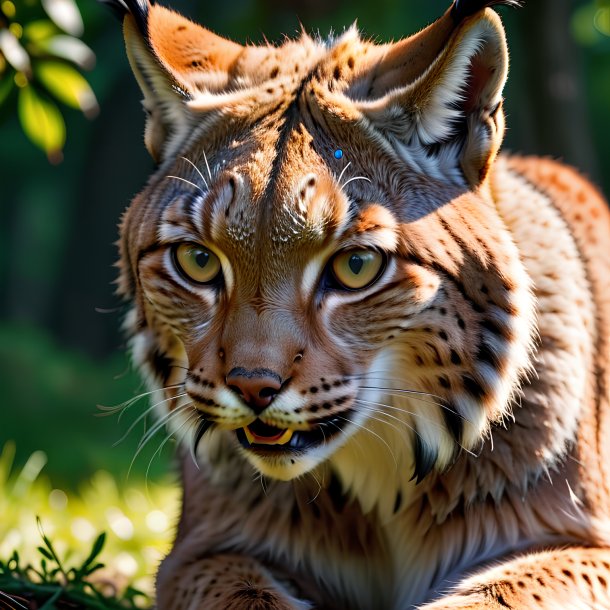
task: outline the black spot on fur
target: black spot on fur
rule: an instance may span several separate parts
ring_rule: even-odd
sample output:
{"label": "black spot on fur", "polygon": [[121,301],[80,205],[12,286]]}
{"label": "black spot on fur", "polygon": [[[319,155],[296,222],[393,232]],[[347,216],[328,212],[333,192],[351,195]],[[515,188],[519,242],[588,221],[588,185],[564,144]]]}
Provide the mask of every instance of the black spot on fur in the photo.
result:
{"label": "black spot on fur", "polygon": [[439,376],[438,379],[439,384],[444,388],[448,389],[449,387],[450,389],[451,385],[449,381],[446,377],[442,376]]}
{"label": "black spot on fur", "polygon": [[479,399],[485,396],[485,391],[480,384],[476,380],[471,377],[467,375],[462,375],[462,381],[466,390],[473,396],[478,399]]}
{"label": "black spot on fur", "polygon": [[414,439],[414,461],[415,461],[413,474],[410,480],[415,480],[417,485],[426,478],[426,477],[432,470],[437,460],[438,456],[437,450],[429,446],[421,439],[420,435],[416,433]]}
{"label": "black spot on fur", "polygon": [[442,360],[437,348],[433,344],[429,343],[426,343],[426,346],[432,351],[433,355],[433,362],[438,366],[442,366],[443,364]]}
{"label": "black spot on fur", "polygon": [[462,363],[461,359],[459,355],[456,351],[452,349],[450,353],[450,357],[452,364],[456,365],[460,365]]}
{"label": "black spot on fur", "polygon": [[511,340],[511,335],[510,330],[502,326],[493,319],[484,319],[481,323],[482,326],[494,334],[503,338],[506,340]]}
{"label": "black spot on fur", "polygon": [[490,364],[493,368],[499,368],[501,363],[498,356],[491,348],[488,344],[482,343],[479,347],[476,356],[477,360]]}

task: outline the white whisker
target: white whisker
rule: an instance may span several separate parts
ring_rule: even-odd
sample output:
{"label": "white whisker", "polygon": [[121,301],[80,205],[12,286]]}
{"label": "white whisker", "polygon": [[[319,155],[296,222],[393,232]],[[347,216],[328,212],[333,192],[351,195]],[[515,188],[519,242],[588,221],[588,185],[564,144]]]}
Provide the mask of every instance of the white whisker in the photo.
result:
{"label": "white whisker", "polygon": [[211,183],[213,180],[212,175],[205,151],[203,150],[202,152],[204,160],[210,180]]}
{"label": "white whisker", "polygon": [[201,187],[190,181],[186,179],[177,176],[171,175],[167,175],[166,178],[169,178],[178,180],[186,183],[190,185],[198,190],[203,194],[205,194],[205,193]]}
{"label": "white whisker", "polygon": [[341,172],[337,180],[338,183],[341,184],[341,180],[345,172],[349,167],[351,164],[351,162],[348,162]]}
{"label": "white whisker", "polygon": [[[355,402],[359,403],[367,412],[385,416],[405,425],[423,439],[416,429],[407,422],[386,412],[385,409],[393,410],[405,413],[412,416],[421,418],[428,423],[440,430],[447,431],[446,427],[425,416],[425,414],[405,410],[398,407],[357,398]],[[467,453],[475,457],[476,455],[457,441],[455,441],[460,448]],[[457,413],[450,411],[461,417],[464,421],[468,421],[464,417]],[[379,406],[384,410],[374,409],[373,406]],[[393,428],[398,431],[396,427]]]}
{"label": "white whisker", "polygon": [[189,416],[185,422],[175,431],[168,434],[153,454],[149,462],[146,470],[145,479],[146,486],[148,482],[149,469],[150,470],[152,463],[157,455],[159,455],[163,448],[167,443],[171,439],[185,428],[185,426],[190,425],[194,420],[198,419],[198,413],[196,408],[191,404],[195,412]]}
{"label": "white whisker", "polygon": [[398,462],[391,448],[387,442],[378,434],[361,424],[359,424],[350,419],[339,416],[336,417],[339,419],[341,419],[356,426],[356,427],[369,433],[377,438],[381,442],[386,446],[395,464],[396,468],[398,468]]}
{"label": "white whisker", "polygon": [[322,489],[322,485],[321,482],[316,476],[313,471],[310,471],[306,474],[309,474],[314,480],[317,484],[318,486],[318,490],[314,497],[309,500],[308,503],[309,504],[313,503],[318,498],[320,494]]}
{"label": "white whisker", "polygon": [[127,477],[129,478],[132,468],[138,456],[146,445],[151,439],[161,428],[169,423],[169,421],[178,415],[188,408],[192,408],[192,403],[187,404],[179,407],[164,417],[146,433],[139,443],[132,459],[128,470]]}
{"label": "white whisker", "polygon": [[364,180],[370,183],[372,182],[369,178],[362,176],[356,176],[347,180],[341,187],[343,189],[350,183],[357,180]]}
{"label": "white whisker", "polygon": [[[204,184],[207,190],[208,189],[209,191],[209,186],[207,181],[206,180],[203,175],[194,163],[185,157],[181,157],[181,158],[192,166],[200,177]],[[207,165],[207,160],[206,163]]]}
{"label": "white whisker", "polygon": [[117,446],[122,442],[123,442],[136,426],[143,419],[152,411],[157,407],[162,404],[169,401],[183,397],[187,395],[186,393],[182,393],[175,396],[169,397],[157,402],[149,407],[141,414],[138,417],[129,427],[122,437],[113,444],[113,448]]}
{"label": "white whisker", "polygon": [[149,430],[145,432],[138,444],[138,449],[140,449],[147,444],[154,435],[161,429],[168,424],[170,420],[190,406],[191,406],[191,402],[180,406],[161,417],[159,419]]}
{"label": "white whisker", "polygon": [[[160,391],[179,388],[184,385],[180,383],[144,392],[117,405],[111,406],[97,405],[97,409],[104,412],[96,415],[103,417],[112,415],[118,412],[122,412],[127,409],[140,399]],[[120,422],[120,415],[119,420]]]}

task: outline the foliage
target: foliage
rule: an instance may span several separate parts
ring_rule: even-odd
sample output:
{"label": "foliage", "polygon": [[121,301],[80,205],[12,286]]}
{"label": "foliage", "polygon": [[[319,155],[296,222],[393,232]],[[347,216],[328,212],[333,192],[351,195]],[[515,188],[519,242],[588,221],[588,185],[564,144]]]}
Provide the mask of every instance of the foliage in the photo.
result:
{"label": "foliage", "polygon": [[[4,446],[0,458],[0,591],[13,592],[20,586],[21,596],[51,593],[60,596],[73,595],[62,599],[73,599],[82,594],[97,595],[90,586],[107,595],[102,583],[111,583],[110,598],[120,592],[123,602],[133,603],[135,596],[130,586],[151,594],[153,576],[160,560],[169,549],[171,530],[178,512],[178,489],[170,484],[153,484],[144,489],[142,485],[133,484],[120,489],[108,473],[100,471],[82,485],[78,493],[54,488],[46,477],[40,475],[46,457],[40,452],[33,453],[22,469],[14,473],[13,462],[16,447],[11,442]],[[41,528],[36,525],[38,517],[44,525],[43,546],[39,544]],[[99,531],[108,531],[107,538],[96,535]],[[37,558],[40,566],[32,568]],[[111,608],[115,606],[85,606]],[[26,577],[30,584],[22,582]]]}
{"label": "foliage", "polygon": [[[1,417],[2,439],[13,439],[17,442],[16,466],[23,466],[30,455],[40,456],[43,451],[52,473],[55,485],[72,488],[80,481],[100,469],[110,472],[115,479],[136,483],[147,477],[156,480],[166,475],[173,447],[166,446],[167,451],[152,458],[165,436],[161,429],[134,461],[139,441],[151,424],[143,419],[127,434],[133,423],[148,407],[148,394],[141,395],[142,382],[130,368],[125,353],[119,353],[103,361],[96,361],[74,351],[61,347],[46,334],[23,325],[10,327],[0,324],[0,364],[3,398],[10,407],[3,410]],[[141,400],[131,402],[120,418],[116,416],[100,417],[103,412],[97,405],[111,405],[124,402],[134,396],[135,391]],[[134,462],[128,478],[129,466]]]}
{"label": "foliage", "polygon": [[97,100],[89,84],[75,67],[89,70],[96,61],[93,52],[79,37],[83,32],[83,21],[74,0],[0,0],[0,106],[11,103],[16,96],[19,119],[24,132],[35,145],[45,151],[50,161],[54,163],[61,161],[66,135],[65,123],[61,113],[52,98],[57,99],[67,106],[79,109],[88,117],[96,116],[98,110]]}
{"label": "foliage", "polygon": [[102,591],[103,583],[95,583],[95,576],[105,565],[98,560],[106,539],[106,533],[99,534],[93,543],[90,552],[80,565],[71,567],[61,560],[50,539],[46,536],[38,519],[38,525],[43,544],[37,548],[41,558],[37,568],[30,564],[22,566],[19,554],[15,549],[7,562],[0,560],[0,603],[14,604],[22,608],[54,608],[58,609],[79,607],[94,610],[119,610],[139,607],[136,601],[148,599],[146,594],[132,587],[127,587],[120,597],[115,597],[113,587],[106,587],[107,591]]}

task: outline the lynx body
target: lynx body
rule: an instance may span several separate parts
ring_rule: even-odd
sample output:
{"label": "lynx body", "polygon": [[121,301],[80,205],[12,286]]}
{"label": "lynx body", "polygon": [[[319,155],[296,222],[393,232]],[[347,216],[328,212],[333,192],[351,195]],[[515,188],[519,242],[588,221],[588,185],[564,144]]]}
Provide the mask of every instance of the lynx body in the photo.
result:
{"label": "lynx body", "polygon": [[239,46],[147,0],[115,0],[123,8],[127,51],[147,109],[146,145],[160,166],[124,216],[121,232],[121,293],[134,304],[126,323],[136,361],[154,390],[160,417],[180,439],[184,499],[175,545],[157,575],[160,610],[270,609],[610,608],[610,412],[609,408],[610,218],[600,194],[574,171],[549,160],[498,156],[504,128],[501,96],[508,65],[503,27],[490,2],[457,1],[435,24],[395,44],[374,45],[353,30],[326,42],[303,35],[280,46]]}

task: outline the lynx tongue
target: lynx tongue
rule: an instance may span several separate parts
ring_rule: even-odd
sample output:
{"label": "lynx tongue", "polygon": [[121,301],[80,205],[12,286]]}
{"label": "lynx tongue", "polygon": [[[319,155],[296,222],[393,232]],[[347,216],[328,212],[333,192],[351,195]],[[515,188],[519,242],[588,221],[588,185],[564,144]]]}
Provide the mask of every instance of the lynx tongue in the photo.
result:
{"label": "lynx tongue", "polygon": [[280,429],[276,427],[268,425],[258,419],[243,429],[247,439],[250,444],[284,445],[289,442],[293,435],[293,431],[288,429]]}

